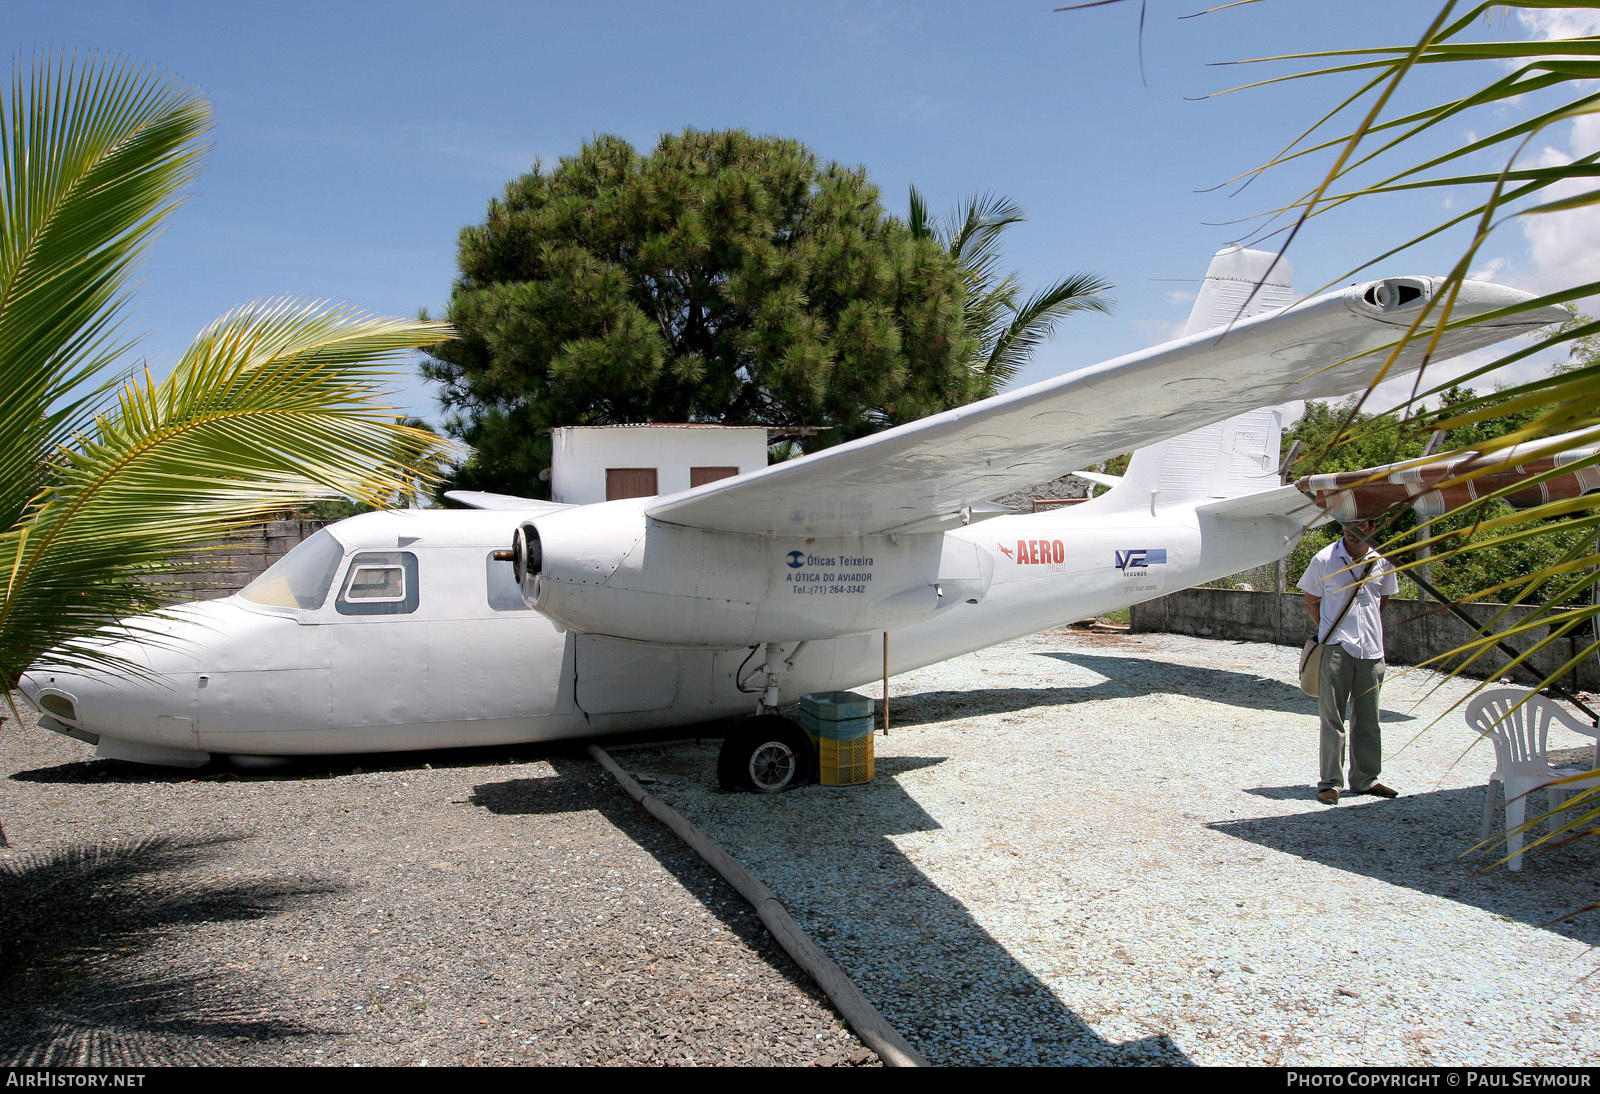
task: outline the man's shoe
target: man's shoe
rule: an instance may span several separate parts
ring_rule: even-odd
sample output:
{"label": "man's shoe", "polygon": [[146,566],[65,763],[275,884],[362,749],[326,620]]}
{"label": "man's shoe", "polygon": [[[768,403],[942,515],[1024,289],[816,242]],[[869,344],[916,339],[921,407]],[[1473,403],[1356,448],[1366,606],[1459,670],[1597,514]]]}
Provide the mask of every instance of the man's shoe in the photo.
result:
{"label": "man's shoe", "polygon": [[1383,784],[1375,782],[1362,793],[1364,793],[1384,798],[1395,798],[1399,795],[1397,791]]}
{"label": "man's shoe", "polygon": [[1337,805],[1340,799],[1340,791],[1336,788],[1328,788],[1319,791],[1317,795],[1317,800],[1323,804],[1328,805]]}

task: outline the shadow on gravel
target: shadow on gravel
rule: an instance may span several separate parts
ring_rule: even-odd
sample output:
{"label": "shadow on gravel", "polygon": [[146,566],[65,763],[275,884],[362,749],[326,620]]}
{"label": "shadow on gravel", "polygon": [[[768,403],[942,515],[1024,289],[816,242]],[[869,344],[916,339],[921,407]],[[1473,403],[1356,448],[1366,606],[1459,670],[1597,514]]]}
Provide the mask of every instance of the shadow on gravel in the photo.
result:
{"label": "shadow on gravel", "polygon": [[[1478,842],[1485,790],[1476,787],[1407,795],[1388,801],[1363,797],[1302,814],[1212,823],[1210,827],[1227,835],[1348,872],[1463,903],[1592,945],[1600,943],[1600,915],[1586,914],[1567,919],[1558,918],[1593,901],[1593,879],[1600,871],[1600,844],[1584,839],[1541,855],[1530,853],[1520,874],[1500,868],[1484,870],[1504,853],[1461,855]],[[1275,798],[1278,791],[1297,788],[1260,788],[1249,792]],[[1503,818],[1497,813],[1497,835]]]}
{"label": "shadow on gravel", "polygon": [[475,786],[468,801],[495,814],[537,816],[594,811],[657,861],[707,909],[727,926],[750,950],[825,1007],[830,1005],[805,973],[793,963],[760,922],[753,909],[685,844],[636,805],[608,773],[586,756],[559,750],[546,752],[542,758],[557,772],[556,777],[512,780]]}
{"label": "shadow on gravel", "polygon": [[1314,784],[1298,784],[1287,786],[1249,788],[1243,792],[1273,800],[1300,800],[1313,801],[1317,799],[1318,787]]}
{"label": "shadow on gravel", "polygon": [[[777,893],[791,913],[906,1038],[936,1064],[1190,1064],[1188,1057],[1165,1035],[1117,1044],[1102,1039],[977,922],[960,902],[941,890],[896,846],[891,836],[940,827],[896,782],[898,775],[944,761],[943,757],[880,758],[874,783],[850,788],[808,786],[781,795],[729,794],[713,788],[715,747],[708,744],[697,762],[660,761],[646,751],[627,752],[621,763],[634,774],[666,785],[646,785],[697,824]],[[742,910],[737,920],[708,904],[764,956],[815,993],[731,889],[618,789],[601,810],[705,900],[711,892]],[[474,799],[497,812],[571,808],[562,779],[480,786]],[[656,849],[664,838],[672,843],[665,857]]]}
{"label": "shadow on gravel", "polygon": [[237,1062],[208,1041],[279,1041],[320,1031],[276,1017],[257,984],[223,969],[204,977],[181,974],[151,975],[142,954],[158,939],[203,922],[252,920],[276,913],[292,901],[333,891],[333,887],[255,883],[198,886],[184,874],[234,838],[184,842],[160,839],[116,844],[87,844],[0,859],[0,1066],[138,1066]]}
{"label": "shadow on gravel", "polygon": [[[1299,689],[1273,679],[1228,670],[1180,665],[1133,657],[1109,657],[1072,652],[1039,654],[1096,672],[1107,678],[1093,685],[1040,688],[995,688],[973,691],[935,691],[892,696],[894,723],[907,726],[930,724],[962,718],[1096,700],[1176,693],[1247,709],[1316,715],[1315,705]],[[1414,715],[1386,709],[1379,713],[1383,723],[1415,721]],[[1129,680],[1130,668],[1159,668],[1159,673],[1142,673],[1147,679]]]}
{"label": "shadow on gravel", "polygon": [[[1185,665],[1143,658],[1092,655],[1075,652],[1055,652],[1040,655],[1088,669],[1109,679],[1089,688],[1060,690],[1079,692],[1083,698],[1123,698],[1162,694],[1181,694],[1188,698],[1205,699],[1241,708],[1317,716],[1316,700],[1307,697],[1298,687],[1271,678],[1219,668]],[[1379,719],[1385,723],[1415,721],[1417,716],[1383,708]],[[1160,670],[1137,682],[1126,680],[1131,668]]]}
{"label": "shadow on gravel", "polygon": [[190,782],[200,777],[194,770],[152,767],[111,760],[96,759],[16,772],[8,777],[13,781],[53,784],[133,784]]}
{"label": "shadow on gravel", "polygon": [[[239,766],[220,755],[199,769],[164,768],[114,760],[92,759],[16,772],[8,777],[14,781],[50,784],[146,784],[233,781],[291,781],[335,778],[381,771],[404,771],[431,768],[477,767],[496,762],[529,763],[571,753],[571,742],[533,742],[520,744],[390,752],[329,754],[283,757],[281,764]],[[721,739],[727,734],[728,721],[716,720],[663,730],[646,730],[610,735],[602,740],[605,745],[659,744],[693,738]]]}

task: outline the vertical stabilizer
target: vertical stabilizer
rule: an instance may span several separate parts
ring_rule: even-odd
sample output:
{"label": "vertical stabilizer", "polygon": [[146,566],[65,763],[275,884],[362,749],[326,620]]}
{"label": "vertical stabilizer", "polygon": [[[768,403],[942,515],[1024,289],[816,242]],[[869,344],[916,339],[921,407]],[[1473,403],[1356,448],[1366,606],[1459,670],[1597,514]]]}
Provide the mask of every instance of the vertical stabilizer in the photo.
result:
{"label": "vertical stabilizer", "polygon": [[1223,249],[1213,256],[1183,332],[1187,336],[1270,311],[1278,310],[1292,303],[1292,266],[1288,259],[1270,252],[1244,249],[1235,245]]}
{"label": "vertical stabilizer", "polygon": [[[1281,407],[1264,407],[1135,451],[1122,481],[1107,498],[1120,508],[1142,507],[1239,496],[1277,487],[1282,421]],[[1292,301],[1292,268],[1289,261],[1273,253],[1230,246],[1214,254],[1183,333],[1185,337],[1288,306]]]}

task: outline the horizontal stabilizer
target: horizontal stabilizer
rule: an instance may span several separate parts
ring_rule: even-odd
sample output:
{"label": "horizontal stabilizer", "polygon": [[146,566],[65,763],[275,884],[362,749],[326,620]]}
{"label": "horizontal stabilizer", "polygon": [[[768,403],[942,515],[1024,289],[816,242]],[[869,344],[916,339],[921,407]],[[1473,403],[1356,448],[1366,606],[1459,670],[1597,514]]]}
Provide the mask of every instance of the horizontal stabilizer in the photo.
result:
{"label": "horizontal stabilizer", "polygon": [[1297,487],[1290,485],[1246,495],[1209,501],[1197,506],[1196,513],[1217,518],[1247,520],[1279,517],[1296,519],[1308,527],[1325,521],[1328,517],[1317,504]]}
{"label": "horizontal stabilizer", "polygon": [[1123,480],[1123,476],[1110,475],[1101,473],[1078,470],[1070,473],[1075,476],[1103,486],[1114,487],[1120,484]]}

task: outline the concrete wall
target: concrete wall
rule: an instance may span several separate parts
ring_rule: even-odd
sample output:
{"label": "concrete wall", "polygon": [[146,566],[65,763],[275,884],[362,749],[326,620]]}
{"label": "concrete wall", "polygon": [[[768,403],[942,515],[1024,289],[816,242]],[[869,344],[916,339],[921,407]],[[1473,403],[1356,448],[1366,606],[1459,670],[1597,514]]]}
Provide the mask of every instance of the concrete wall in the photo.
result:
{"label": "concrete wall", "polygon": [[162,582],[162,595],[174,600],[222,598],[237,592],[298,544],[331,522],[322,520],[292,519],[268,521],[230,537],[216,549],[198,552],[182,560],[181,570]]}
{"label": "concrete wall", "polygon": [[[1132,629],[1137,632],[1160,632],[1300,646],[1313,635],[1302,594],[1195,588],[1178,592],[1132,607]],[[1402,664],[1420,664],[1470,639],[1472,632],[1466,625],[1433,602],[1391,598],[1386,606],[1384,619],[1388,660]],[[1565,637],[1534,657],[1534,666],[1543,674],[1563,664],[1576,651]],[[1466,674],[1483,679],[1502,675],[1509,659],[1495,650],[1468,669]],[[1592,655],[1580,665],[1576,687],[1600,689],[1600,664]],[[1510,641],[1514,649],[1522,650],[1549,635],[1543,626],[1529,636]],[[1499,609],[1494,605],[1468,605],[1465,609],[1473,618],[1487,620]],[[1512,608],[1505,618],[1523,619],[1532,609]],[[1570,676],[1563,683],[1574,686]]]}
{"label": "concrete wall", "polygon": [[767,430],[765,426],[643,425],[559,428],[552,430],[553,458],[551,481],[553,501],[582,504],[606,501],[606,468],[657,468],[657,490],[664,495],[690,488],[690,467],[739,467],[740,474],[767,466]]}

